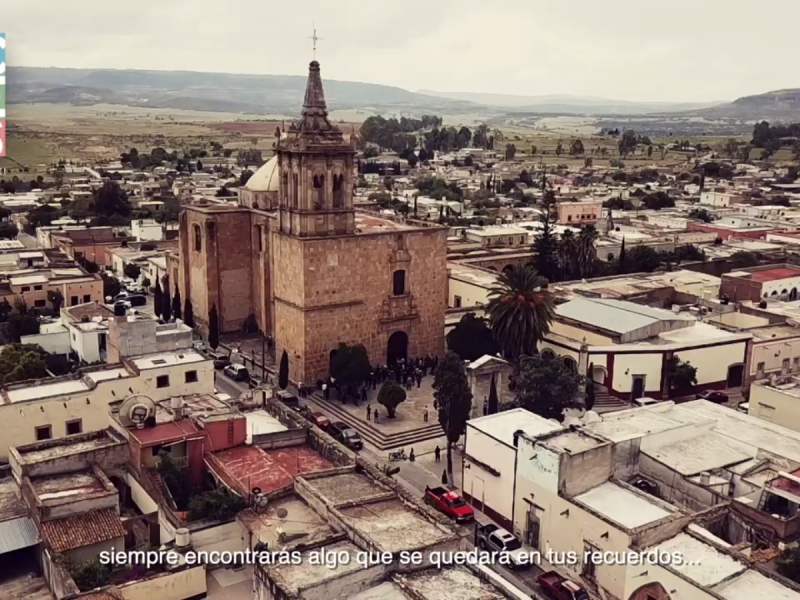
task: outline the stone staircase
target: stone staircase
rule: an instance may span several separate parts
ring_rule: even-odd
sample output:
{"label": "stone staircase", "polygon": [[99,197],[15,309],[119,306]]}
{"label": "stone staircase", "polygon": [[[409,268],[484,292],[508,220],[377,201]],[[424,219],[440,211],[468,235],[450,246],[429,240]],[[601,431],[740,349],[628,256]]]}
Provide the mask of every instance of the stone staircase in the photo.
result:
{"label": "stone staircase", "polygon": [[631,407],[630,403],[610,394],[606,390],[595,389],[595,401],[593,409],[595,412],[602,413],[626,409]]}
{"label": "stone staircase", "polygon": [[52,600],[53,597],[44,579],[40,577],[32,574],[28,574],[4,581],[0,585],[0,597],[4,600]]}
{"label": "stone staircase", "polygon": [[[341,404],[324,398],[321,392],[315,392],[309,398],[318,405],[331,421],[343,421],[359,432],[363,440],[383,451],[403,447],[409,449],[415,444],[440,437],[444,435],[443,431],[438,422],[411,430],[393,433],[385,433],[370,423],[355,417],[348,411],[341,408]],[[437,418],[434,412],[433,419]]]}

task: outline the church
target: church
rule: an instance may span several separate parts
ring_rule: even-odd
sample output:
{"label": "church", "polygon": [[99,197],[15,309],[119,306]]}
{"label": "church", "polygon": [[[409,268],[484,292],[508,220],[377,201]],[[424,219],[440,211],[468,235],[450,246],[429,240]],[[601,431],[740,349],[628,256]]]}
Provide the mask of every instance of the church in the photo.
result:
{"label": "church", "polygon": [[353,202],[356,151],[353,142],[329,119],[318,61],[311,62],[301,117],[278,138],[274,156],[258,170],[240,190],[237,207],[202,200],[186,207],[180,217],[179,283],[182,295],[191,299],[196,322],[207,333],[210,307],[216,306],[221,333],[239,331],[247,319],[255,318],[261,331],[274,335],[278,357],[288,351],[291,380],[310,382],[329,374],[330,359],[340,343],[365,345],[372,363],[391,363],[401,358],[443,354],[447,283],[447,227],[355,210]]}

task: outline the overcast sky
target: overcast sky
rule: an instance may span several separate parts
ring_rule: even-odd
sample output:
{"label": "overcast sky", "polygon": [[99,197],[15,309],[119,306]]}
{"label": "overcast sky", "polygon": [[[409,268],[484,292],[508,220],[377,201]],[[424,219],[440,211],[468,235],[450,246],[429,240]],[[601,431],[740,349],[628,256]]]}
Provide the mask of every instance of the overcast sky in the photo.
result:
{"label": "overcast sky", "polygon": [[0,0],[1,28],[8,33],[8,65],[153,69],[282,74],[304,74],[312,54],[310,37],[314,20],[320,37],[318,52],[324,78],[395,85],[414,91],[425,89],[534,95],[566,94],[649,101],[714,101],[800,85],[796,64],[798,51],[796,27],[800,21],[800,0],[663,0],[655,3],[644,0],[140,0],[131,3],[105,0]]}

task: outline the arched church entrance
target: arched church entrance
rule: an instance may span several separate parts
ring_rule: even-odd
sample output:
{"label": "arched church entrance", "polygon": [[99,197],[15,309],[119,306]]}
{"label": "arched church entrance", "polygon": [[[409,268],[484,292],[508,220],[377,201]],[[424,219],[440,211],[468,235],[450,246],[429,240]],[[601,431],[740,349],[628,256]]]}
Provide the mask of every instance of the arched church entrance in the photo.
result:
{"label": "arched church entrance", "polygon": [[387,365],[391,366],[401,359],[405,360],[407,358],[408,344],[408,335],[402,331],[396,331],[389,337],[387,345]]}
{"label": "arched church entrance", "polygon": [[726,381],[726,386],[729,388],[740,387],[743,385],[744,373],[744,365],[740,363],[741,364],[730,365],[728,369],[728,373]]}
{"label": "arched church entrance", "polygon": [[661,583],[657,582],[652,582],[638,588],[630,595],[629,600],[671,600],[671,597]]}

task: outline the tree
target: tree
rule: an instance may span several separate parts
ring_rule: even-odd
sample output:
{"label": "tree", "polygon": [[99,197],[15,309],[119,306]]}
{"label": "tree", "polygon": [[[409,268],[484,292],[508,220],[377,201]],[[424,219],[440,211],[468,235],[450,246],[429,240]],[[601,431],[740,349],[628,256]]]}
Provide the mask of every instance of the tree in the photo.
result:
{"label": "tree", "polygon": [[693,219],[700,220],[706,223],[712,222],[714,219],[712,215],[704,208],[700,208],[698,209],[693,209],[689,214],[689,218]]}
{"label": "tree", "polygon": [[496,375],[492,374],[488,399],[488,407],[487,414],[496,414],[499,410],[499,403],[497,391],[496,386],[496,381],[495,376]]}
{"label": "tree", "polygon": [[0,351],[0,383],[4,385],[15,382],[43,378],[48,376],[46,364],[44,360],[46,353],[37,345],[12,343],[4,345]]}
{"label": "tree", "polygon": [[204,166],[203,164],[199,159],[196,164],[196,169],[198,172],[202,172],[204,170]]}
{"label": "tree", "polygon": [[538,149],[536,145],[532,145],[531,148],[530,152],[531,156],[535,156],[537,152]]}
{"label": "tree", "polygon": [[730,262],[734,267],[736,269],[746,268],[760,265],[759,264],[759,255],[753,252],[743,251],[737,251],[730,256]]}
{"label": "tree", "polygon": [[398,383],[390,379],[383,383],[378,393],[377,402],[386,408],[389,418],[396,418],[396,410],[400,403],[406,401],[406,391]]}
{"label": "tree", "polygon": [[177,283],[175,285],[175,292],[173,296],[172,303],[172,316],[177,320],[182,318],[182,313],[181,309],[182,305],[181,301],[180,292]]}
{"label": "tree", "polygon": [[470,312],[464,315],[459,322],[446,336],[448,350],[457,354],[462,360],[471,362],[485,355],[495,355],[499,352],[499,348],[493,336],[484,319],[476,317],[475,313]]}
{"label": "tree", "polygon": [[369,145],[364,149],[363,154],[365,159],[374,158],[379,156],[380,152],[379,148],[373,145]]}
{"label": "tree", "polygon": [[656,250],[649,246],[637,245],[627,255],[627,263],[626,267],[630,273],[647,272],[652,272],[659,268],[661,264],[661,258]]}
{"label": "tree", "polygon": [[153,293],[153,308],[154,314],[157,318],[160,317],[163,304],[163,294],[160,282],[157,277]]}
{"label": "tree", "polygon": [[775,566],[778,573],[784,577],[796,583],[800,583],[800,547],[785,547],[775,561]]}
{"label": "tree", "polygon": [[9,318],[9,314],[13,311],[13,308],[5,297],[0,304],[0,323],[4,323],[8,322]]}
{"label": "tree", "polygon": [[580,155],[584,154],[585,150],[583,143],[580,139],[575,139],[571,142],[569,151],[570,155]]}
{"label": "tree", "polygon": [[110,566],[102,564],[99,560],[90,560],[81,562],[68,564],[70,576],[81,592],[87,591],[106,586],[111,581],[112,570]]}
{"label": "tree", "polygon": [[596,249],[596,242],[599,236],[595,226],[591,224],[587,224],[582,229],[579,235],[577,261],[578,275],[582,278],[590,278],[594,269],[594,264],[597,258]]}
{"label": "tree", "polygon": [[172,306],[169,277],[165,275],[162,281],[162,300],[160,313],[164,322],[170,322],[172,315]]}
{"label": "tree", "polygon": [[590,363],[588,371],[590,375],[587,379],[586,388],[586,395],[584,405],[585,403],[585,409],[588,411],[593,409],[595,402],[595,383],[592,377],[593,372],[593,363]]}
{"label": "tree", "polygon": [[141,274],[141,268],[134,263],[129,262],[125,266],[123,270],[123,274],[127,277],[137,282]]}
{"label": "tree", "polygon": [[515,156],[517,150],[515,145],[512,143],[506,145],[505,154],[505,160],[510,161],[514,160]]}
{"label": "tree", "polygon": [[547,188],[546,181],[543,176],[543,184],[542,213],[540,217],[541,226],[534,235],[533,246],[534,257],[533,263],[539,274],[549,282],[558,280],[559,276],[557,257],[558,240],[556,231],[557,215],[556,201],[554,192]]}
{"label": "tree", "polygon": [[573,279],[577,271],[578,243],[572,229],[567,229],[562,235],[558,248],[557,257],[561,278],[566,281]]}
{"label": "tree", "polygon": [[59,290],[50,290],[47,294],[47,299],[51,304],[54,315],[60,315],[60,310],[63,305],[64,298],[63,293]]}
{"label": "tree", "polygon": [[544,287],[547,282],[529,267],[513,267],[510,271],[499,276],[497,284],[490,289],[487,312],[494,337],[505,356],[515,361],[523,355],[530,355],[536,352],[538,341],[549,332],[550,323],[554,316],[553,300],[549,292]]}
{"label": "tree", "polygon": [[563,145],[561,141],[559,140],[557,145],[555,151],[556,156],[559,157],[563,152]]}
{"label": "tree", "polygon": [[732,138],[728,138],[723,146],[723,151],[732,159],[736,157],[739,152],[739,144],[736,140]]}
{"label": "tree", "polygon": [[578,395],[583,378],[565,364],[563,360],[553,359],[547,359],[538,355],[521,357],[519,368],[519,374],[515,381],[515,390],[517,401],[524,408],[547,419],[563,420],[563,411],[567,408],[577,408],[582,406],[578,399]]}
{"label": "tree", "polygon": [[215,195],[217,197],[230,197],[234,196],[234,194],[229,188],[225,187],[220,187],[217,191]]}
{"label": "tree", "polygon": [[121,290],[121,284],[117,278],[105,272],[101,276],[103,280],[103,294],[105,298],[113,298],[119,294]]}
{"label": "tree", "polygon": [[19,228],[12,222],[6,221],[1,223],[0,224],[0,239],[15,239],[19,232]]}
{"label": "tree", "polygon": [[279,370],[278,385],[280,389],[284,390],[288,387],[289,381],[289,359],[288,354],[285,349],[282,354],[281,359],[279,366]]}
{"label": "tree", "polygon": [[213,304],[209,312],[209,328],[208,339],[209,345],[214,351],[219,345],[219,322],[216,304]]}
{"label": "tree", "polygon": [[126,192],[120,188],[119,184],[116,181],[108,180],[95,192],[94,199],[94,210],[95,214],[109,217],[116,215],[127,217],[131,211],[131,206]]}
{"label": "tree", "polygon": [[367,350],[364,345],[360,344],[349,346],[344,343],[340,343],[331,361],[330,370],[330,375],[355,394],[358,388],[368,377],[372,369],[369,359]]}
{"label": "tree", "polygon": [[413,167],[414,169],[419,162],[419,161],[418,157],[412,152],[410,152],[407,158],[408,165],[413,169]]}
{"label": "tree", "polygon": [[637,137],[634,130],[626,130],[623,134],[618,143],[618,148],[620,156],[625,157],[635,152],[637,144]]}
{"label": "tree", "polygon": [[620,274],[626,274],[628,266],[627,263],[627,257],[625,245],[625,238],[623,237],[622,241],[619,255],[618,260],[618,270]]}
{"label": "tree", "polygon": [[693,386],[697,385],[697,379],[696,377],[697,369],[687,362],[684,362],[677,357],[673,356],[666,361],[666,374],[671,392],[681,395],[690,392]]}
{"label": "tree", "polygon": [[185,301],[183,314],[184,322],[188,327],[193,328],[195,327],[192,304],[190,298],[187,297]]}
{"label": "tree", "polygon": [[447,352],[444,358],[440,360],[435,371],[433,387],[434,391],[434,407],[438,412],[438,420],[447,438],[447,470],[449,485],[453,484],[452,447],[466,431],[466,423],[471,414],[473,397],[470,390],[464,365],[461,359],[453,352]]}

